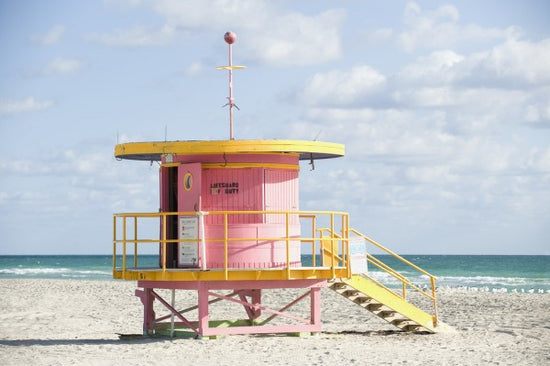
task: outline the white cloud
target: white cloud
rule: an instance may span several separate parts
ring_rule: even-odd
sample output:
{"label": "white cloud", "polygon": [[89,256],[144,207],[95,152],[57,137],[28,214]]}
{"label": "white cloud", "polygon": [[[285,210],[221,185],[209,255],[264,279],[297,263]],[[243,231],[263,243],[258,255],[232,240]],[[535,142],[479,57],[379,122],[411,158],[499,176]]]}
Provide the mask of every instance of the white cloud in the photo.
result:
{"label": "white cloud", "polygon": [[115,7],[121,9],[129,9],[134,8],[142,4],[144,0],[103,0],[104,5]]}
{"label": "white cloud", "polygon": [[344,71],[336,70],[325,73],[321,73],[315,74],[301,92],[301,99],[310,105],[324,105],[328,106],[339,105],[350,105],[360,103],[369,95],[381,91],[384,87],[386,83],[386,77],[374,69],[366,65],[355,67],[348,71]]}
{"label": "white cloud", "polygon": [[49,108],[54,104],[52,100],[38,101],[33,97],[29,97],[23,100],[0,100],[0,116],[12,115],[29,112],[37,111]]}
{"label": "white cloud", "polygon": [[[526,167],[531,168],[538,172],[543,173],[550,174],[550,145],[544,149],[540,149],[534,148],[530,149],[528,158],[525,163]],[[542,182],[545,184],[548,182]],[[550,176],[547,177],[550,178]]]}
{"label": "white cloud", "polygon": [[442,107],[454,105],[456,103],[456,99],[452,97],[452,92],[449,88],[441,87],[421,87],[423,88],[418,88],[394,91],[393,98],[398,104],[421,107]]}
{"label": "white cloud", "polygon": [[34,176],[56,176],[54,177],[79,175],[82,176],[105,176],[112,173],[104,168],[112,162],[112,157],[103,152],[90,152],[76,151],[72,149],[67,149],[54,152],[49,152],[43,157],[32,159],[4,160],[0,160],[0,171],[5,175]]}
{"label": "white cloud", "polygon": [[462,55],[450,50],[437,51],[425,56],[420,57],[412,63],[404,67],[397,75],[399,82],[404,82],[408,84],[440,86],[453,84],[459,87],[466,84],[470,87],[523,88],[527,86],[537,86],[550,85],[550,39],[545,39],[538,42],[515,40],[508,40],[485,51],[473,53],[469,55]]}
{"label": "white cloud", "polygon": [[547,91],[546,94],[547,95],[546,99],[528,102],[530,103],[525,106],[524,114],[524,118],[525,122],[532,125],[536,127],[550,127],[550,91]]}
{"label": "white cloud", "polygon": [[509,40],[502,44],[494,47],[489,51],[472,55],[468,61],[468,72],[472,79],[480,79],[481,82],[489,82],[511,86],[515,83],[520,83],[520,86],[527,85],[550,85],[550,39],[546,39],[539,42]]}
{"label": "white cloud", "polygon": [[[349,109],[354,113],[367,107],[380,109],[393,108],[426,108],[445,111],[448,129],[454,133],[487,133],[508,124],[525,122],[538,127],[548,127],[550,119],[549,103],[550,95],[550,38],[537,42],[509,40],[486,51],[462,55],[450,50],[437,51],[420,57],[393,75],[386,76],[367,65],[361,65],[345,70],[335,70],[315,74],[308,83],[297,93],[305,104],[317,108],[322,107],[336,109]],[[461,108],[460,114],[455,108]]]}
{"label": "white cloud", "polygon": [[[537,42],[509,40],[486,51],[465,55],[449,50],[437,51],[419,58],[392,76],[379,73],[380,88],[366,98],[361,97],[376,83],[357,76],[357,67],[346,70],[335,70],[317,74],[300,93],[309,103],[302,120],[291,127],[291,134],[310,139],[312,132],[321,130],[323,135],[345,142],[348,158],[360,165],[361,174],[369,180],[368,184],[353,186],[354,197],[361,197],[352,202],[327,191],[326,200],[347,201],[347,210],[364,212],[366,207],[374,206],[417,218],[432,218],[435,211],[460,225],[478,215],[479,220],[489,213],[496,225],[502,225],[504,212],[535,218],[544,212],[542,202],[548,202],[548,190],[540,184],[550,181],[548,147],[540,144],[531,147],[529,131],[522,122],[542,127],[550,126],[550,111],[548,77],[548,40]],[[354,179],[339,176],[324,176],[326,186],[335,186],[343,179],[347,182]],[[365,100],[375,96],[394,103],[375,105]],[[457,19],[451,10],[446,17]],[[474,212],[473,217],[459,213]],[[534,200],[532,191],[541,196]]]}
{"label": "white cloud", "polygon": [[451,183],[455,183],[458,181],[458,177],[457,173],[452,171],[451,166],[444,164],[445,165],[425,166],[419,166],[417,165],[406,168],[405,174],[410,182],[431,184],[434,182],[439,182],[443,185]]}
{"label": "white cloud", "polygon": [[66,27],[62,25],[55,25],[44,34],[31,36],[31,41],[39,44],[45,46],[54,44],[58,42],[66,31]]}
{"label": "white cloud", "polygon": [[227,0],[187,1],[181,1],[161,0],[159,1],[148,1],[142,2],[152,9],[166,18],[168,23],[190,28],[203,28],[212,29],[231,25],[246,28],[260,28],[270,17],[275,10],[269,2],[259,0],[243,0],[231,1]]}
{"label": "white cloud", "polygon": [[55,58],[43,68],[41,74],[46,76],[55,75],[73,74],[81,70],[83,65],[82,61],[77,59],[65,58]]}
{"label": "white cloud", "polygon": [[[542,187],[542,182],[550,183],[549,148],[530,147],[529,140],[518,138],[512,139],[504,130],[486,131],[481,134],[476,132],[459,135],[447,132],[447,125],[460,114],[462,109],[427,114],[417,109],[398,110],[346,109],[325,109],[317,108],[309,111],[306,119],[300,122],[298,130],[305,134],[322,129],[324,135],[345,143],[347,157],[335,166],[344,172],[349,168],[361,175],[353,179],[349,173],[336,174],[334,168],[328,170],[329,174],[323,172],[324,161],[318,164],[317,181],[323,181],[323,187],[331,187],[335,191],[315,192],[317,197],[322,196],[324,202],[312,200],[309,204],[314,205],[340,202],[342,209],[351,212],[356,219],[358,213],[368,214],[375,206],[378,213],[391,212],[395,218],[395,222],[405,221],[440,220],[443,224],[448,218],[461,225],[489,215],[496,224],[502,225],[502,215],[527,215],[532,218],[543,212],[544,202],[548,202],[548,197],[540,196],[549,190]],[[476,123],[475,118],[488,119],[483,113],[466,118],[462,123]],[[353,191],[353,200],[346,193],[340,198],[341,191]],[[365,184],[353,184],[358,179]],[[534,200],[534,195],[538,195],[541,201]]]}
{"label": "white cloud", "polygon": [[322,63],[340,58],[341,54],[341,48],[339,27],[345,16],[344,11],[330,10],[318,15],[310,17],[296,13],[291,13],[271,16],[268,23],[264,25],[245,30],[247,41],[245,49],[248,51],[249,57],[270,65],[278,66],[305,65]]}
{"label": "white cloud", "polygon": [[[206,29],[220,33],[220,41],[224,31],[231,30],[237,32],[241,57],[275,66],[304,65],[321,63],[337,59],[341,56],[340,32],[339,27],[345,17],[345,12],[340,10],[330,10],[311,16],[291,11],[284,11],[267,1],[249,0],[232,1],[218,0],[196,2],[192,1],[168,1],[144,1],[138,4],[148,7],[165,18],[165,25],[159,30],[139,26],[128,30],[119,30],[111,34],[94,34],[89,38],[113,46],[144,46],[163,45],[174,40],[176,32],[187,31],[202,31]],[[133,1],[131,6],[137,6]]]}
{"label": "white cloud", "polygon": [[139,26],[129,29],[119,29],[110,34],[106,33],[98,34],[98,33],[89,35],[88,38],[103,44],[110,46],[137,47],[157,46],[167,44],[173,40],[176,36],[177,32],[175,28],[169,25],[165,25],[157,29],[149,27]]}
{"label": "white cloud", "polygon": [[393,37],[394,31],[390,28],[382,28],[375,30],[372,32],[367,33],[366,37],[372,41],[373,42],[384,42],[391,39],[392,35]]}
{"label": "white cloud", "polygon": [[[64,206],[64,211],[79,212],[87,211],[82,209],[84,203],[96,210],[104,211],[112,203],[114,211],[125,210],[135,211],[142,210],[146,207],[155,207],[157,196],[148,194],[156,189],[158,182],[158,172],[157,167],[146,164],[135,164],[121,163],[115,160],[112,155],[112,148],[102,145],[97,148],[83,150],[80,145],[78,149],[71,149],[59,150],[31,158],[23,158],[14,160],[0,159],[0,176],[9,177],[6,181],[19,182],[29,182],[38,179],[42,182],[54,182],[56,189],[48,190],[49,195],[44,195],[43,190],[35,191],[35,184],[23,185],[15,191],[0,193],[0,206],[9,207],[16,207],[29,206],[29,202],[40,201],[39,210],[34,207],[35,213],[46,213]],[[136,180],[136,176],[142,177]]]}
{"label": "white cloud", "polygon": [[463,42],[480,42],[498,39],[509,39],[518,38],[523,32],[516,27],[509,27],[505,29],[491,28],[486,28],[473,24],[463,25],[459,23],[460,15],[458,9],[452,5],[443,5],[431,11],[423,11],[417,3],[412,2],[407,5],[404,17],[405,29],[396,35],[397,41],[406,51],[411,52],[419,48],[447,48],[455,44]]}
{"label": "white cloud", "polygon": [[397,75],[400,82],[410,83],[414,83],[418,82],[424,85],[445,85],[457,79],[456,71],[464,61],[465,57],[450,50],[434,51],[427,56],[421,56],[414,62],[405,66]]}
{"label": "white cloud", "polygon": [[194,62],[190,64],[189,64],[187,68],[185,70],[185,75],[190,76],[194,76],[198,75],[205,69],[204,65],[200,62]]}
{"label": "white cloud", "polygon": [[414,109],[419,108],[429,108],[433,110],[447,110],[447,120],[455,122],[461,121],[460,131],[467,130],[481,132],[486,129],[509,124],[513,116],[519,117],[523,105],[529,94],[521,90],[512,90],[492,88],[462,88],[451,85],[442,87],[420,86],[409,87],[404,86],[393,91],[392,97],[397,106]]}

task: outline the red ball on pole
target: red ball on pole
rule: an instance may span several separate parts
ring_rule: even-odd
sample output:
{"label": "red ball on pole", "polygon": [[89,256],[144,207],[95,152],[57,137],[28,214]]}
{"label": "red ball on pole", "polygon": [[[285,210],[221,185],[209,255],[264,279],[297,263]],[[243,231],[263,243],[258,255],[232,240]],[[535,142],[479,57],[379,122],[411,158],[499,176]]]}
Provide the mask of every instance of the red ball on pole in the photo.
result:
{"label": "red ball on pole", "polygon": [[233,44],[236,41],[237,37],[235,33],[231,31],[229,31],[224,34],[224,38],[225,42],[229,44]]}

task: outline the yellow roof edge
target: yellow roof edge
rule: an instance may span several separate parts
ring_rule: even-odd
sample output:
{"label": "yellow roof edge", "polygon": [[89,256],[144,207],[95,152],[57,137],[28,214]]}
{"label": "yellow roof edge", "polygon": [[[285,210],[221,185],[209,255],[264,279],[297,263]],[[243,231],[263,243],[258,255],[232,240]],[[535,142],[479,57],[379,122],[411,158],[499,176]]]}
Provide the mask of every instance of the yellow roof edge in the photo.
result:
{"label": "yellow roof edge", "polygon": [[210,140],[206,141],[192,141],[132,142],[115,145],[115,157],[120,159],[139,160],[160,160],[162,156],[166,154],[187,155],[227,154],[270,153],[278,154],[281,153],[295,153],[300,155],[300,160],[321,159],[334,158],[344,156],[345,152],[345,148],[343,144],[318,141],[284,140]]}

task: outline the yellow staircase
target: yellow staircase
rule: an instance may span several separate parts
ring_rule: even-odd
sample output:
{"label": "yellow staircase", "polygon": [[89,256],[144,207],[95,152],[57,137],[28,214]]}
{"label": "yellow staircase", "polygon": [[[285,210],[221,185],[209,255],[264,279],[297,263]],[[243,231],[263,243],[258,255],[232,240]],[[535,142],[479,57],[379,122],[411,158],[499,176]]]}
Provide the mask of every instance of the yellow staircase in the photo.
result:
{"label": "yellow staircase", "polygon": [[[389,274],[402,283],[402,295],[398,294],[367,274],[350,274],[350,278],[343,278],[335,279],[330,282],[329,288],[356,304],[360,306],[404,331],[414,332],[425,331],[433,333],[446,332],[453,332],[452,328],[438,319],[435,285],[436,278],[420,268],[366,236],[353,229],[349,229],[352,233],[378,248],[382,253],[390,255],[424,275],[430,280],[431,294],[413,284],[405,277],[370,253],[366,255],[368,264]],[[329,230],[321,229],[323,261],[327,263],[344,260],[332,254],[335,252],[330,238],[340,237]],[[407,288],[411,289],[433,302],[433,316],[413,304],[407,300]],[[328,232],[328,237],[323,235],[323,231]]]}
{"label": "yellow staircase", "polygon": [[342,279],[336,280],[329,285],[329,288],[353,302],[404,331],[427,331],[433,333],[447,331],[451,330],[447,325],[437,321],[436,318],[403,299],[394,293],[380,286],[360,275],[354,275],[349,279]]}

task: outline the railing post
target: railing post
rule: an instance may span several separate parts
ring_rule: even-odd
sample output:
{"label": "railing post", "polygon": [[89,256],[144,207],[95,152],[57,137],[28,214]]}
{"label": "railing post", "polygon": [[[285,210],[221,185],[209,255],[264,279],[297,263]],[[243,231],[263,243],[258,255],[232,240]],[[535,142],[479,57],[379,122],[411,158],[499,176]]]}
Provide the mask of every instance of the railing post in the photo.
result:
{"label": "railing post", "polygon": [[316,244],[315,240],[316,232],[316,217],[314,214],[312,217],[312,232],[311,230],[313,240],[312,241],[312,266],[315,267],[316,267]]}
{"label": "railing post", "polygon": [[162,261],[162,265],[163,275],[165,274],[166,270],[166,260],[167,254],[166,256],[167,244],[166,242],[167,238],[167,215],[166,213],[162,213],[162,252],[163,256]]}
{"label": "railing post", "polygon": [[334,224],[334,214],[332,211],[330,214],[330,231],[331,251],[331,264],[332,278],[336,278],[335,273],[336,273],[335,268],[335,245]]}
{"label": "railing post", "polygon": [[198,214],[200,218],[200,231],[201,241],[200,239],[201,245],[201,254],[202,258],[201,263],[202,263],[201,267],[204,272],[207,268],[206,263],[206,245],[204,217],[205,213],[199,210]]}
{"label": "railing post", "polygon": [[285,237],[286,247],[286,279],[290,279],[290,248],[289,227],[289,212],[287,211],[286,210],[285,214],[286,238]]}
{"label": "railing post", "polygon": [[228,214],[224,212],[224,272],[225,280],[228,280]]}
{"label": "railing post", "polygon": [[138,230],[137,227],[137,223],[138,217],[136,216],[138,215],[134,216],[134,268],[138,267],[137,266],[137,256],[138,252],[137,247],[137,239],[138,241],[137,234]]}
{"label": "railing post", "polygon": [[123,243],[122,258],[123,274],[123,278],[125,277],[126,267],[126,244],[127,236],[126,231],[127,217],[125,216],[123,216],[123,239],[122,237]]}
{"label": "railing post", "polygon": [[351,267],[350,258],[349,237],[349,218],[346,214],[342,214],[342,236],[344,241],[343,243],[345,246],[345,263],[347,271],[347,274],[348,278],[351,278]]}
{"label": "railing post", "polygon": [[116,219],[117,219],[116,215],[113,215],[113,274],[116,269],[116,242],[117,238],[116,229]]}
{"label": "railing post", "polygon": [[434,306],[434,315],[433,319],[434,327],[438,325],[438,313],[437,304],[436,293],[435,278],[432,276],[430,276],[431,283],[432,289],[432,294]]}

